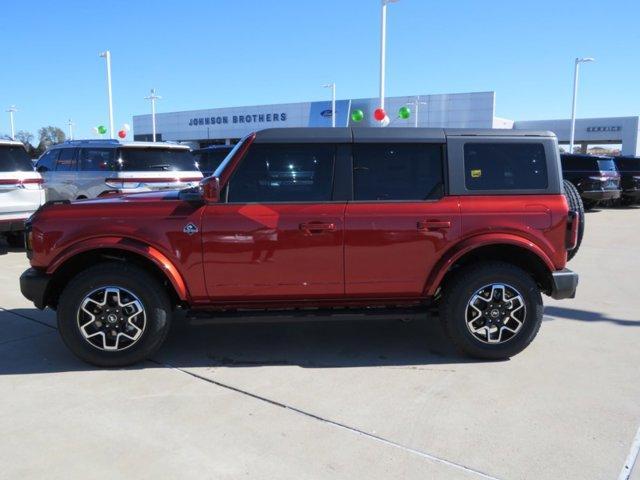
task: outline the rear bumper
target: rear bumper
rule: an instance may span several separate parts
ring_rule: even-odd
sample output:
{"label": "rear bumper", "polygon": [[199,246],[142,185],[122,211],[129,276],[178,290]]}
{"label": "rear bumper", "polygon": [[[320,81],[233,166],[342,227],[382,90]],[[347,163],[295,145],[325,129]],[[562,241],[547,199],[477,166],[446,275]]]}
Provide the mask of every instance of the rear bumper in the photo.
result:
{"label": "rear bumper", "polygon": [[620,198],[621,194],[621,190],[591,190],[587,191],[583,191],[580,195],[585,199],[595,201],[602,201],[616,199]]}
{"label": "rear bumper", "polygon": [[38,309],[44,309],[46,306],[46,296],[51,277],[42,271],[32,268],[30,268],[23,273],[20,278],[20,289],[24,297],[33,302]]}
{"label": "rear bumper", "polygon": [[577,288],[579,282],[579,278],[578,274],[568,269],[552,272],[552,290],[550,296],[555,299],[561,299],[574,298]]}

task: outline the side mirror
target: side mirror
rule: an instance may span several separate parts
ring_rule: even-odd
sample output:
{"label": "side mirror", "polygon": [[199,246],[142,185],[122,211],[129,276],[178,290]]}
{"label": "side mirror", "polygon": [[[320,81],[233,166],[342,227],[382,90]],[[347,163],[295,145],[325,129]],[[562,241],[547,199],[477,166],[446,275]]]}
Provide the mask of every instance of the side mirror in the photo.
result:
{"label": "side mirror", "polygon": [[219,202],[220,198],[220,183],[218,177],[211,176],[203,179],[200,183],[199,187],[203,200],[207,203],[215,203]]}

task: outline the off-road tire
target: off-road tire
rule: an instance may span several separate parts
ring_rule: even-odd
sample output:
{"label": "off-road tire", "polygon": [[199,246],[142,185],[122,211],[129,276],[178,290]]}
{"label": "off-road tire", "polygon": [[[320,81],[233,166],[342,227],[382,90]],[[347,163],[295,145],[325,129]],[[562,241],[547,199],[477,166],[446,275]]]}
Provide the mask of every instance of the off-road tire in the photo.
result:
{"label": "off-road tire", "polygon": [[[96,265],[81,272],[66,285],[59,299],[57,314],[58,329],[65,344],[77,356],[86,362],[101,367],[121,367],[131,365],[147,359],[157,351],[164,341],[170,329],[172,313],[172,305],[164,286],[152,275],[137,266],[118,262],[110,262]],[[116,351],[104,351],[90,344],[81,333],[78,323],[78,312],[84,298],[92,292],[107,286],[113,286],[125,289],[138,297],[142,304],[146,315],[146,326],[138,340],[127,349]]]}
{"label": "off-road tire", "polygon": [[580,247],[583,239],[585,228],[585,209],[582,200],[576,187],[568,180],[563,180],[564,194],[569,205],[569,209],[577,213],[579,222],[577,240],[575,248],[569,251],[567,257],[568,261],[574,258]]}
{"label": "off-road tire", "polygon": [[[538,285],[527,272],[511,264],[497,261],[488,261],[473,264],[454,271],[444,286],[439,308],[440,318],[445,332],[459,351],[473,358],[496,360],[507,359],[523,351],[534,339],[540,328],[543,315],[543,303]],[[495,344],[485,343],[476,338],[467,327],[466,314],[468,303],[478,290],[489,284],[504,284],[515,288],[521,295],[524,301],[526,312],[522,326],[518,332],[507,341]]]}

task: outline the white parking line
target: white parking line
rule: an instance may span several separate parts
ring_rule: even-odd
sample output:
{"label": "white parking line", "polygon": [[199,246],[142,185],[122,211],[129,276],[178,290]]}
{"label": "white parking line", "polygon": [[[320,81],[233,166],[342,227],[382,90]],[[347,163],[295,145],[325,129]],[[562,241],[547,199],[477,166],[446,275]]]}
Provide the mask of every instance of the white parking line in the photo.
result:
{"label": "white parking line", "polygon": [[633,442],[631,446],[629,454],[622,469],[618,478],[618,480],[627,480],[629,479],[640,452],[640,427],[639,427]]}

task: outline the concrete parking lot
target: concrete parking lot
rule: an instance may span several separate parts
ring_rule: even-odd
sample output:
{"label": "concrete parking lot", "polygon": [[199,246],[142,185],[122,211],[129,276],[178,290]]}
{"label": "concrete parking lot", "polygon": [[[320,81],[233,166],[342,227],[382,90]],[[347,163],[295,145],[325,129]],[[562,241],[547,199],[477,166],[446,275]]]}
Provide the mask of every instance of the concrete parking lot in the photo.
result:
{"label": "concrete parking lot", "polygon": [[632,473],[623,468],[633,457],[633,446],[640,423],[640,293],[636,272],[640,272],[639,209],[609,209],[588,213],[585,243],[571,267],[582,275],[577,299],[557,302],[546,298],[545,322],[537,339],[524,353],[506,362],[474,362],[454,354],[436,323],[405,323],[397,322],[252,325],[244,324],[177,328],[157,357],[135,368],[102,371],[76,360],[58,338],[53,311],[37,311],[19,294],[18,277],[28,264],[23,252],[8,250],[0,258],[0,478],[236,478],[319,479],[323,478],[610,479],[628,473],[635,480],[640,480],[640,465]]}

